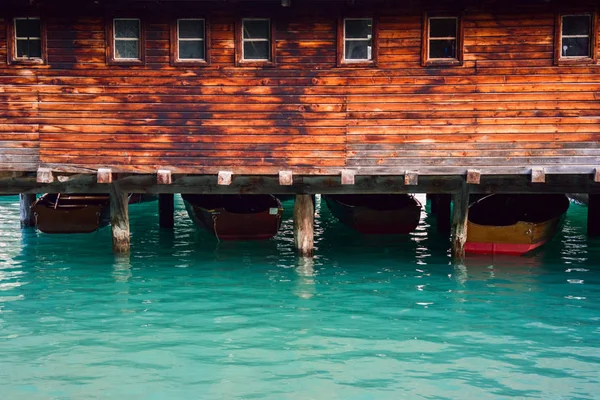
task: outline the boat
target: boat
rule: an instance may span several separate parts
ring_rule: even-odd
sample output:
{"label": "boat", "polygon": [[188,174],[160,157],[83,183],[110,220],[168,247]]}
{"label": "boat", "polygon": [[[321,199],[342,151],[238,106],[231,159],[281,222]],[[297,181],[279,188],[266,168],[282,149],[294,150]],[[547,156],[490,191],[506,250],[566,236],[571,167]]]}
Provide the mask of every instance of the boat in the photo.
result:
{"label": "boat", "polygon": [[469,210],[467,232],[467,240],[465,246],[465,253],[484,254],[495,254],[522,255],[545,244],[556,234],[560,227],[562,219],[569,207],[570,202],[566,195],[559,194],[494,194],[485,197],[471,204]]}
{"label": "boat", "polygon": [[183,194],[182,196],[187,211],[190,217],[195,224],[211,233],[221,240],[265,240],[274,236],[278,231],[281,225],[283,209],[281,202],[274,195],[217,195],[195,194]]}
{"label": "boat", "polygon": [[405,194],[350,194],[348,195],[323,195],[325,200],[333,215],[343,223],[363,234],[406,234],[415,230],[419,222],[421,214],[421,203],[411,195]]}
{"label": "boat", "polygon": [[[110,196],[106,194],[80,194],[48,193],[43,195],[33,203],[32,210],[35,220],[36,226],[41,232],[54,234],[73,233],[90,233],[110,224]],[[138,194],[129,194],[129,204],[136,204],[156,200],[156,195]]]}

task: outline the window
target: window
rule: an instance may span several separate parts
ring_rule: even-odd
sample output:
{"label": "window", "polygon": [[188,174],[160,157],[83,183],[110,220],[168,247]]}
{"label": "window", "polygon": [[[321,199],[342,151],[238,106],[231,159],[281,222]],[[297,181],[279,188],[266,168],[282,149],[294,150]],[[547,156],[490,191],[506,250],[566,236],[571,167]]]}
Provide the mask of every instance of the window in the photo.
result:
{"label": "window", "polygon": [[247,18],[240,21],[236,29],[236,61],[237,65],[261,65],[261,66],[274,64],[276,46],[274,25],[270,19],[264,18]]}
{"label": "window", "polygon": [[11,63],[44,63],[45,59],[45,30],[39,17],[18,17],[9,21],[9,58]]}
{"label": "window", "polygon": [[176,26],[176,41],[177,45],[176,52],[176,61],[193,62],[205,62],[207,58],[206,53],[206,25],[204,19],[178,19]]}
{"label": "window", "polygon": [[108,61],[112,64],[142,64],[145,59],[144,36],[144,30],[140,19],[132,18],[115,18],[109,25],[107,31],[107,37],[109,41],[107,48],[108,54]]}
{"label": "window", "polygon": [[375,63],[376,59],[376,24],[373,18],[346,18],[339,21],[338,30],[338,66],[351,64],[362,65],[370,65]]}
{"label": "window", "polygon": [[461,18],[453,16],[425,16],[423,36],[423,65],[456,65],[462,63],[462,47]]}
{"label": "window", "polygon": [[591,13],[583,13],[581,14],[564,14],[557,17],[557,31],[555,55],[556,61],[563,62],[584,62],[595,61],[597,49],[596,15]]}
{"label": "window", "polygon": [[372,44],[373,24],[372,19],[344,19],[344,61],[368,61],[372,60]]}
{"label": "window", "polygon": [[244,19],[242,22],[243,60],[257,60],[268,61],[271,59],[270,48],[270,21],[266,19]]}

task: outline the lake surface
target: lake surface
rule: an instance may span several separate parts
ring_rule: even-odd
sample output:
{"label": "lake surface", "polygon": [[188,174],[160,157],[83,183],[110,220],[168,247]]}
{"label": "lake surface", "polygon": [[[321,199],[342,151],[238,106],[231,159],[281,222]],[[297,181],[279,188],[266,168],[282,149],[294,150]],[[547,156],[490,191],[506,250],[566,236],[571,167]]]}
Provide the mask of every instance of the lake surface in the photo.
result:
{"label": "lake surface", "polygon": [[287,201],[284,226],[276,239],[259,243],[222,243],[191,225],[180,198],[176,197],[176,225],[174,231],[160,231],[155,203],[131,206],[132,254],[123,258],[112,256],[110,228],[88,235],[44,235],[32,229],[19,230],[18,197],[0,197],[0,399],[433,399],[500,399],[504,398],[583,399],[600,398],[600,241],[585,236],[586,208],[572,203],[562,232],[543,249],[525,257],[469,258],[464,266],[453,266],[449,258],[449,240],[435,231],[435,221],[424,212],[419,229],[408,237],[364,237],[336,222],[323,202],[317,208],[315,260],[299,260],[293,252],[292,203]]}

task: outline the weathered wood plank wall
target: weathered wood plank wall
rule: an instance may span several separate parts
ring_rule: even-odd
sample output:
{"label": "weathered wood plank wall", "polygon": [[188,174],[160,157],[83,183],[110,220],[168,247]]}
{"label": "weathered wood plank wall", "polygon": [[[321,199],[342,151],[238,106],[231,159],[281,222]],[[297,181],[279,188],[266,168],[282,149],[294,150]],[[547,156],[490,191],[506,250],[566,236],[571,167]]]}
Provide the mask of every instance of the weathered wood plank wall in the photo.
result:
{"label": "weathered wood plank wall", "polygon": [[301,8],[284,9],[273,5],[265,9],[247,8],[255,16],[272,17],[277,29],[277,66],[266,68],[234,67],[234,25],[237,17],[246,15],[239,5],[235,16],[226,11],[230,6],[210,6],[200,3],[191,6],[181,15],[207,17],[211,24],[211,65],[203,67],[172,67],[169,62],[169,16],[157,6],[126,14],[146,21],[146,66],[107,66],[105,56],[105,18],[90,14],[66,15],[58,10],[40,12],[47,24],[48,64],[39,66],[6,65],[6,18],[0,25],[0,170],[33,170],[45,165],[59,170],[82,171],[108,166],[116,171],[154,172],[161,167],[181,172],[211,173],[224,168],[240,173],[276,173],[284,168],[308,174],[331,173],[347,167],[376,174],[391,169],[470,167],[500,168],[537,166],[561,168],[568,165],[595,166],[600,162],[600,65],[553,65],[555,13],[546,6],[465,11],[465,61],[461,67],[422,67],[420,61],[422,8],[369,9],[379,15],[379,61],[377,67],[341,68],[336,66],[336,41],[337,7],[320,7],[318,13]]}

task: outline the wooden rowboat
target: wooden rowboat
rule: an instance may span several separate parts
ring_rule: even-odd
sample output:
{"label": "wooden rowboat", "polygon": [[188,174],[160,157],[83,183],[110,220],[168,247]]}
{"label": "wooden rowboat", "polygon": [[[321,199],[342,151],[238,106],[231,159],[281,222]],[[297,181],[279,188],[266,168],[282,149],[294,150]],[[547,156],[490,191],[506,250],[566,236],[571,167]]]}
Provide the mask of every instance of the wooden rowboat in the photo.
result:
{"label": "wooden rowboat", "polygon": [[465,245],[465,252],[480,254],[499,254],[520,255],[537,248],[549,241],[556,233],[561,225],[562,218],[568,209],[570,202],[566,196],[556,194],[540,195],[522,194],[518,195],[508,194],[494,194],[483,198],[472,204],[469,208],[469,214],[467,232],[467,241]]}
{"label": "wooden rowboat", "polygon": [[412,196],[404,194],[357,195],[323,195],[325,200],[333,215],[345,224],[364,234],[406,234],[415,230],[420,220],[421,208],[421,203]]}
{"label": "wooden rowboat", "polygon": [[[37,228],[42,232],[55,234],[62,233],[90,233],[110,224],[110,198],[108,194],[43,194],[32,206]],[[155,200],[157,196],[141,194],[131,194],[129,198],[129,204],[135,204]]]}
{"label": "wooden rowboat", "polygon": [[189,215],[196,225],[212,233],[220,240],[264,240],[273,237],[277,232],[281,225],[283,208],[281,202],[275,197],[271,195],[216,195],[184,194],[182,197]]}

